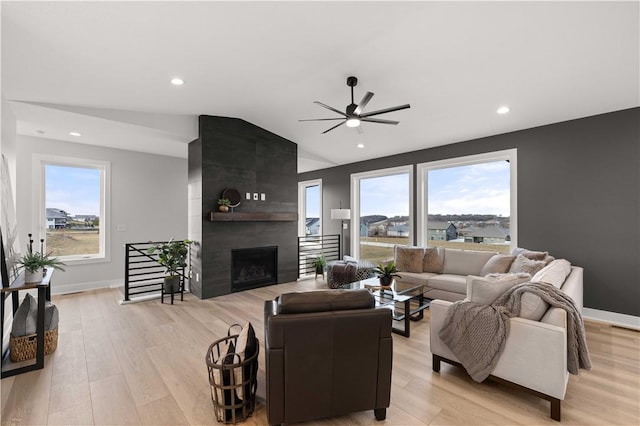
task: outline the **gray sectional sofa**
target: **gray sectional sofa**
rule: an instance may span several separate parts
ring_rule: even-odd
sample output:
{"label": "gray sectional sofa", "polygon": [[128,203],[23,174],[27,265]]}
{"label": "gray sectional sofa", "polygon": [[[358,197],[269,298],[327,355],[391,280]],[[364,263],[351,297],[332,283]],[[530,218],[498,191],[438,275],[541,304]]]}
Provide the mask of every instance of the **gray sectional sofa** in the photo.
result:
{"label": "gray sectional sofa", "polygon": [[518,274],[525,279],[533,275],[555,259],[547,253],[520,249],[512,254],[500,254],[495,252],[466,250],[435,247],[429,248],[394,246],[394,260],[399,271],[400,278],[396,281],[426,286],[424,296],[431,299],[439,299],[453,302],[464,299],[467,295],[467,280],[469,276],[485,277],[490,274]]}

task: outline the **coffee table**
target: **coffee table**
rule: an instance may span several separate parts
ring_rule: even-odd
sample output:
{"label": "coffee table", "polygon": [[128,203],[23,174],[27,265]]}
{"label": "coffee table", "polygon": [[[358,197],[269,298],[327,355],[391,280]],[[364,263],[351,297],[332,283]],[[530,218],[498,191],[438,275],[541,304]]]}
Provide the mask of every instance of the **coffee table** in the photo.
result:
{"label": "coffee table", "polygon": [[429,307],[431,300],[424,297],[424,286],[413,284],[393,281],[390,289],[380,289],[379,278],[371,278],[346,284],[339,286],[343,289],[369,289],[373,294],[377,308],[391,309],[393,320],[399,322],[403,322],[403,328],[392,326],[392,332],[399,334],[405,337],[410,337],[410,321],[416,321],[421,320],[424,316],[424,310]]}

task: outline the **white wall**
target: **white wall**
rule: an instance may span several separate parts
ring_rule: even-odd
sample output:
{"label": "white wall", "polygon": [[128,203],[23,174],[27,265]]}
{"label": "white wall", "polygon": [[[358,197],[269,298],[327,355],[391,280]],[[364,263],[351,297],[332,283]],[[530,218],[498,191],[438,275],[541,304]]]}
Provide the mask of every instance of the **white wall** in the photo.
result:
{"label": "white wall", "polygon": [[[4,205],[15,205],[16,199],[16,122],[16,118],[8,102],[3,95],[0,98],[1,131],[0,142],[0,154],[4,155],[7,159],[13,196],[13,200],[10,204],[5,201]],[[3,337],[1,355],[8,348],[9,342],[9,333],[11,329],[13,311],[12,310],[11,297],[6,297],[5,304],[4,332]],[[11,214],[9,218],[3,217],[0,218],[0,223],[5,223],[13,217]],[[5,239],[9,230],[2,228],[3,236]],[[0,215],[6,214],[1,208]],[[0,200],[0,205],[3,205],[2,200]],[[2,191],[0,191],[0,197],[2,197]],[[18,241],[14,246],[19,243]]]}
{"label": "white wall", "polygon": [[[32,182],[32,158],[34,154],[43,154],[109,161],[111,166],[111,205],[107,206],[110,216],[108,235],[110,239],[110,262],[76,265],[66,265],[66,272],[56,271],[52,284],[52,293],[62,293],[102,287],[124,285],[124,243],[168,240],[172,238],[187,238],[187,159],[142,153],[19,135],[17,139],[17,212],[20,233],[26,241],[26,235],[37,229],[32,229],[36,212],[32,200],[32,191],[37,190],[36,182]],[[117,232],[118,225],[126,225],[126,232]]]}

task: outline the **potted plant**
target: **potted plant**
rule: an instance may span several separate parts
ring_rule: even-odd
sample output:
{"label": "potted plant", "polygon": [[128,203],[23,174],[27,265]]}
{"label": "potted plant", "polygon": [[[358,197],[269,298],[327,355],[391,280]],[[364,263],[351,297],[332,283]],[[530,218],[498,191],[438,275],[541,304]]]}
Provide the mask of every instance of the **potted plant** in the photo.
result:
{"label": "potted plant", "polygon": [[55,257],[49,257],[51,253],[45,254],[43,251],[44,239],[40,239],[40,251],[33,252],[33,243],[32,234],[28,234],[29,238],[29,243],[27,247],[27,253],[17,262],[25,268],[25,283],[36,283],[42,281],[44,274],[44,268],[50,267],[56,269],[64,271],[62,266],[66,265]]}
{"label": "potted plant", "polygon": [[157,243],[150,247],[147,251],[150,255],[158,252],[157,262],[166,268],[166,275],[164,278],[164,293],[173,293],[179,290],[180,286],[180,277],[177,271],[187,266],[186,262],[188,253],[188,249],[192,241],[188,240],[176,240],[172,239],[165,243]]}
{"label": "potted plant", "polygon": [[312,260],[312,265],[315,267],[315,271],[316,275],[325,273],[324,272],[324,268],[326,265],[326,261],[323,255],[319,255]]}
{"label": "potted plant", "polygon": [[219,211],[224,212],[228,212],[230,205],[230,200],[227,198],[221,198],[217,200],[217,202],[219,206]]}
{"label": "potted plant", "polygon": [[394,261],[391,261],[387,263],[379,263],[375,269],[374,267],[374,271],[377,275],[380,281],[381,286],[388,287],[391,283],[394,277],[399,278],[401,276],[397,274],[398,270]]}

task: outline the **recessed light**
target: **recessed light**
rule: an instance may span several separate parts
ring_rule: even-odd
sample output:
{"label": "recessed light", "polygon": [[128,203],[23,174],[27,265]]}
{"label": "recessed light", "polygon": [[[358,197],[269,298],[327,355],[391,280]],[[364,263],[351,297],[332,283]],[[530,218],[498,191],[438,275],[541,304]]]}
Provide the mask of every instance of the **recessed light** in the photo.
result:
{"label": "recessed light", "polygon": [[358,145],[357,143],[357,148],[360,148],[361,149],[365,147],[364,144],[360,143]]}
{"label": "recessed light", "polygon": [[68,133],[70,134],[69,135],[73,136],[78,137],[82,136],[81,133],[73,131]]}
{"label": "recessed light", "polygon": [[510,112],[510,108],[507,106],[500,106],[502,107],[498,108],[496,112],[499,114],[508,114],[506,113]]}
{"label": "recessed light", "polygon": [[182,85],[184,84],[184,80],[180,79],[182,78],[175,78],[171,79],[171,84],[178,86]]}

